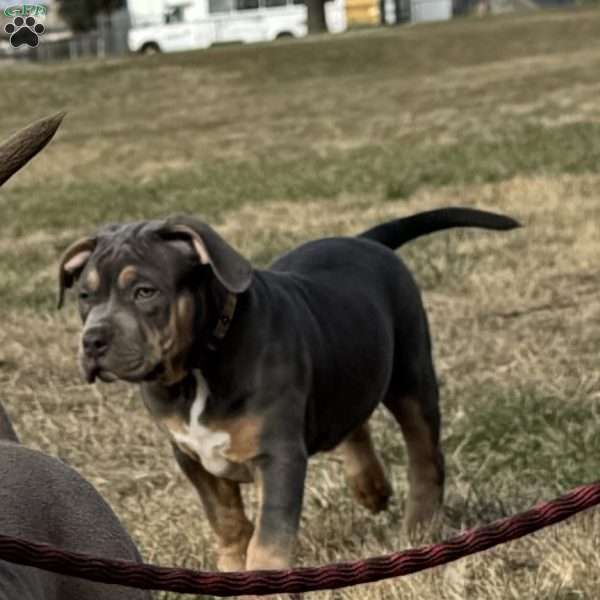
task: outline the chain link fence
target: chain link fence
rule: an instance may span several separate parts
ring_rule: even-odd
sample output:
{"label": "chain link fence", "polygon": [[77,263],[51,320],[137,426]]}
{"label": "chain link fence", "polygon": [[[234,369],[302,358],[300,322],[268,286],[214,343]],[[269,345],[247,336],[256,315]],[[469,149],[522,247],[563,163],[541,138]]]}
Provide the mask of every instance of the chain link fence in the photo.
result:
{"label": "chain link fence", "polygon": [[55,31],[49,30],[40,36],[40,43],[34,48],[25,45],[15,48],[10,45],[8,35],[0,40],[0,59],[12,61],[26,60],[43,62],[60,61],[82,58],[102,58],[127,54],[128,50],[127,38],[130,22],[127,10],[113,12],[110,16],[98,17],[96,30],[86,33],[74,34],[69,31]]}

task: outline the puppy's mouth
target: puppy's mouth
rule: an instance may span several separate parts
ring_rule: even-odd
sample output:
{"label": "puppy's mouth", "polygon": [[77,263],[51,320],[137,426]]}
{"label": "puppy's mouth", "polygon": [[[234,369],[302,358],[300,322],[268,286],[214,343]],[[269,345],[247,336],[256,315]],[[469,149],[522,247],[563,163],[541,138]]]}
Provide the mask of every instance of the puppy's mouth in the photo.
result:
{"label": "puppy's mouth", "polygon": [[118,376],[110,371],[105,369],[97,363],[89,364],[91,363],[82,364],[82,371],[85,379],[88,384],[93,384],[98,379],[106,383],[115,382],[118,378]]}
{"label": "puppy's mouth", "polygon": [[106,383],[110,383],[118,380],[118,376],[113,373],[112,372],[100,369],[95,375],[92,373],[93,380],[88,383],[92,383],[96,376],[102,381]]}
{"label": "puppy's mouth", "polygon": [[120,380],[135,383],[146,381],[152,381],[160,377],[164,371],[162,363],[149,367],[144,364],[138,368],[127,371],[112,369],[107,365],[103,365],[100,361],[92,361],[84,359],[81,363],[81,368],[84,378],[88,384],[93,384],[98,379],[103,382],[110,383]]}

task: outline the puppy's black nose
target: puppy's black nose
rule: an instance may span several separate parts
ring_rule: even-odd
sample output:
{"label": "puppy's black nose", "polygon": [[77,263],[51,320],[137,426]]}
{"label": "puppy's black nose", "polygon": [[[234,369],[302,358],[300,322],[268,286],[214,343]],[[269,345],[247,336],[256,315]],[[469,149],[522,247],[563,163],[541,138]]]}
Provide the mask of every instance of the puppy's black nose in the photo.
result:
{"label": "puppy's black nose", "polygon": [[109,344],[109,333],[107,328],[103,327],[93,327],[84,334],[82,343],[85,354],[89,357],[97,359],[106,354]]}

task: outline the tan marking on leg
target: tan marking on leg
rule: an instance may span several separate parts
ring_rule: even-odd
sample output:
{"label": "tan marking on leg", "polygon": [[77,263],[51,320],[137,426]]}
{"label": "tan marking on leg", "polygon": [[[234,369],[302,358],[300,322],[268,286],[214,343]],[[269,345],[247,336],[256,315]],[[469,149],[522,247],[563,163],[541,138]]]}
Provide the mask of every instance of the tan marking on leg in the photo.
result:
{"label": "tan marking on leg", "polygon": [[124,267],[118,277],[117,282],[118,286],[122,289],[126,288],[137,276],[138,272],[136,267],[132,265]]}
{"label": "tan marking on leg", "polygon": [[355,430],[338,446],[342,454],[348,482],[355,497],[359,503],[372,512],[378,512],[387,508],[392,489],[373,445],[368,424],[366,423]]}
{"label": "tan marking on leg", "polygon": [[156,418],[156,421],[159,426],[171,439],[174,444],[194,461],[200,461],[200,458],[194,450],[184,442],[175,440],[175,434],[188,435],[189,432],[187,423],[178,415],[171,415],[167,417]]}
{"label": "tan marking on leg", "polygon": [[213,421],[207,426],[213,431],[226,431],[230,436],[230,445],[223,455],[232,462],[240,463],[244,463],[256,457],[260,451],[260,438],[263,427],[263,417],[245,417],[227,421]]}
{"label": "tan marking on leg", "polygon": [[91,269],[87,275],[86,280],[86,285],[90,291],[94,292],[98,290],[100,286],[100,277],[99,272],[95,269]]}
{"label": "tan marking on leg", "polygon": [[439,446],[432,440],[432,432],[425,419],[418,401],[410,397],[406,397],[402,400],[399,418],[406,444],[408,456],[408,477],[410,486],[405,523],[405,527],[408,532],[414,531],[432,518],[441,505],[443,492],[443,459]]}
{"label": "tan marking on leg", "polygon": [[239,484],[234,482],[213,476],[202,465],[199,461],[192,459],[180,450],[176,450],[176,454],[179,465],[194,486],[202,502],[211,527],[217,538],[217,562],[219,570],[243,570],[246,562],[246,551],[253,532],[253,526],[246,517]]}
{"label": "tan marking on leg", "polygon": [[244,570],[248,545],[253,532],[253,527],[245,514],[238,484],[218,479],[217,494],[219,502],[215,508],[215,522],[213,526],[218,539],[217,549],[219,570],[231,570],[235,571]]}

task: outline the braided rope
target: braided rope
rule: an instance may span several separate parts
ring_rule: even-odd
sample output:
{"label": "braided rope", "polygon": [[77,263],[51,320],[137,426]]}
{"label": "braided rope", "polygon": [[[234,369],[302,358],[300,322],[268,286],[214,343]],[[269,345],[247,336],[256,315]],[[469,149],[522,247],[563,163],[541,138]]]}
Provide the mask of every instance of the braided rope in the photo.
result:
{"label": "braided rope", "polygon": [[0,535],[0,559],[94,581],[145,589],[223,596],[254,594],[296,593],[352,586],[409,574],[444,564],[524,536],[543,528],[560,522],[584,510],[600,504],[600,482],[579,487],[554,500],[541,503],[527,511],[463,533],[444,542],[378,557],[323,566],[277,571],[258,571],[218,573],[134,563],[127,561],[95,558],[85,554],[63,551],[46,545]]}

